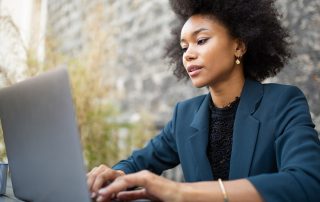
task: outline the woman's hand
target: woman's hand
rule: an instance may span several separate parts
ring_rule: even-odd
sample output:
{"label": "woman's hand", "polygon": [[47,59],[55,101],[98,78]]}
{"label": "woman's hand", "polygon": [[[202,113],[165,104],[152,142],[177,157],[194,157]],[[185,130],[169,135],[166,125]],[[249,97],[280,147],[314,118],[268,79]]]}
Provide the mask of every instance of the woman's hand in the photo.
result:
{"label": "woman's hand", "polygon": [[[156,175],[148,171],[141,171],[134,174],[130,174],[123,176],[119,177],[113,182],[105,188],[99,190],[98,195],[97,201],[108,201],[116,196],[117,199],[124,200],[146,199],[150,199],[153,201],[164,201],[168,202],[175,201],[181,201],[180,198],[181,194],[180,189],[181,184],[164,178]],[[142,188],[132,191],[125,191],[133,187],[140,187]]]}
{"label": "woman's hand", "polygon": [[91,197],[94,198],[98,195],[97,194],[98,190],[107,185],[117,178],[126,174],[122,171],[118,170],[113,170],[105,165],[101,165],[99,166],[94,168],[88,173],[87,174],[87,182],[89,190],[91,193]]}

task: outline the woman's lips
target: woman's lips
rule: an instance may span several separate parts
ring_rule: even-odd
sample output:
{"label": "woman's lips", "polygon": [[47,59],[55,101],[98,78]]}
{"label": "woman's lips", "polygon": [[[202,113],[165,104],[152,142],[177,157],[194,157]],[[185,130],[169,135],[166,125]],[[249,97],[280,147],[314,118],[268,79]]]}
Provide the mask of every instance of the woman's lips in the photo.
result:
{"label": "woman's lips", "polygon": [[201,71],[202,70],[202,66],[192,65],[190,67],[189,65],[187,69],[189,76],[194,77],[198,75]]}

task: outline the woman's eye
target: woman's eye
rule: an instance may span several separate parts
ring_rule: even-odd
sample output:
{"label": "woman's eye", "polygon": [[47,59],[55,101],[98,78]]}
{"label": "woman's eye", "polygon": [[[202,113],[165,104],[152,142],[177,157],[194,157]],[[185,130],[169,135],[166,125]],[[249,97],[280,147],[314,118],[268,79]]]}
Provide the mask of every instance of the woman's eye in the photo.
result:
{"label": "woman's eye", "polygon": [[202,45],[205,44],[208,39],[209,38],[202,38],[204,39],[199,39],[197,42],[198,45]]}

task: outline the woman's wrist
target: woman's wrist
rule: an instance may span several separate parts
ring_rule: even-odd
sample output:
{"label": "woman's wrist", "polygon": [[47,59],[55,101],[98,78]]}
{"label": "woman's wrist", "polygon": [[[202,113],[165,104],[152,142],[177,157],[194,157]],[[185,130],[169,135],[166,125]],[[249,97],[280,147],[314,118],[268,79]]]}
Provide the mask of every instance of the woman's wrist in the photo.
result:
{"label": "woman's wrist", "polygon": [[224,198],[219,185],[218,181],[210,181],[212,182],[207,182],[187,183],[178,183],[180,184],[178,193],[178,199],[182,199],[179,201],[189,202],[187,201],[193,202],[195,198],[200,202],[201,201],[205,202],[206,201],[216,201],[223,202]]}
{"label": "woman's wrist", "polygon": [[176,193],[176,197],[177,195],[176,201],[181,201],[188,202],[190,198],[193,194],[193,193],[192,189],[193,190],[192,186],[189,185],[189,183],[177,183],[176,190],[177,188]]}

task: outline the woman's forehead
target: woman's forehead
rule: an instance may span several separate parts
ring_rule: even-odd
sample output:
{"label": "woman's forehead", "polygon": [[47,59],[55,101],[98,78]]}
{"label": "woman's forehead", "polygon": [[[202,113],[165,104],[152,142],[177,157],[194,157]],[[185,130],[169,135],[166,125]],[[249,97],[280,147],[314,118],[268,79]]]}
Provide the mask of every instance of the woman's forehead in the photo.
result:
{"label": "woman's forehead", "polygon": [[213,29],[216,30],[224,29],[224,27],[213,17],[205,15],[193,15],[186,21],[181,30],[181,39],[188,35],[191,35],[200,31],[212,31]]}

